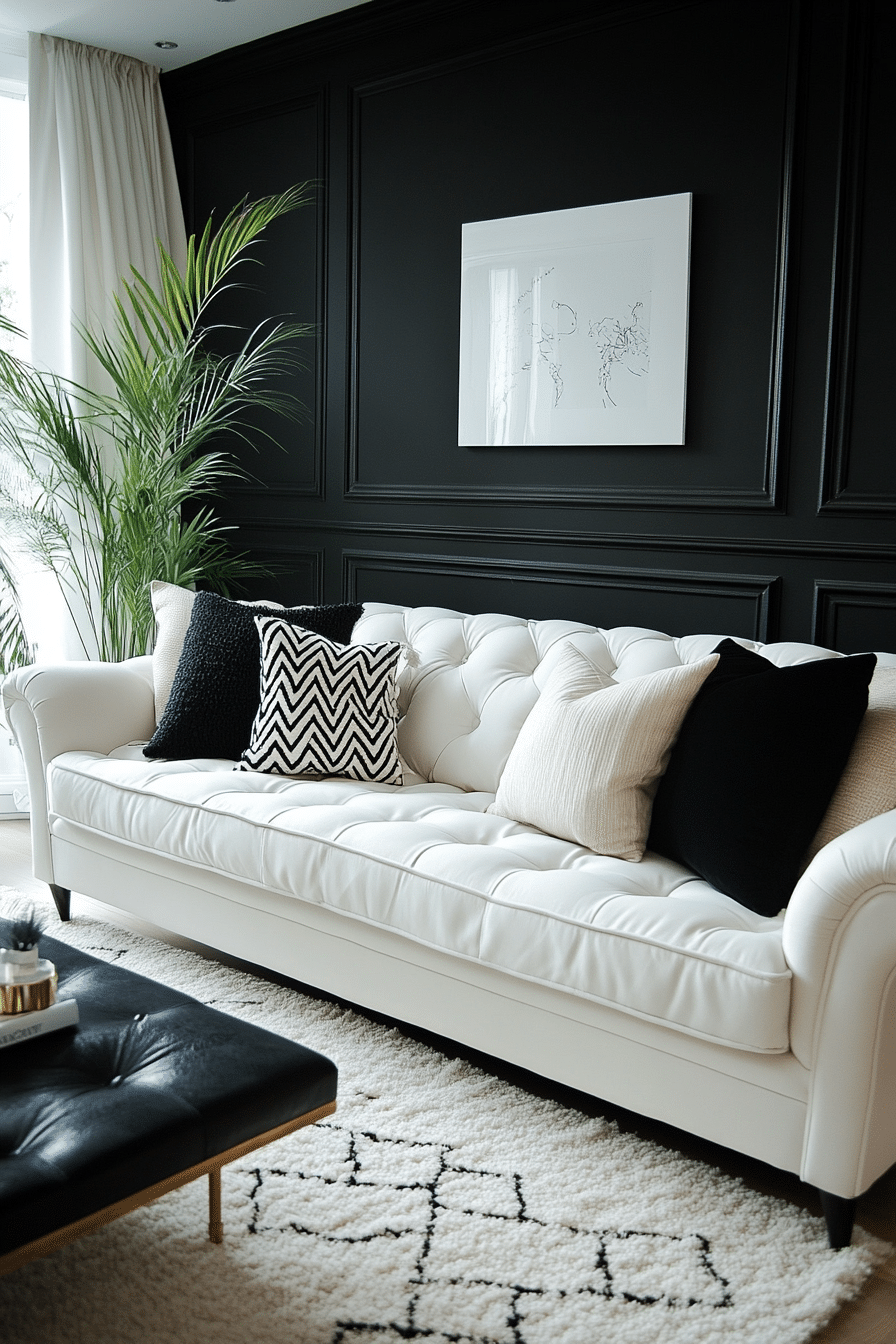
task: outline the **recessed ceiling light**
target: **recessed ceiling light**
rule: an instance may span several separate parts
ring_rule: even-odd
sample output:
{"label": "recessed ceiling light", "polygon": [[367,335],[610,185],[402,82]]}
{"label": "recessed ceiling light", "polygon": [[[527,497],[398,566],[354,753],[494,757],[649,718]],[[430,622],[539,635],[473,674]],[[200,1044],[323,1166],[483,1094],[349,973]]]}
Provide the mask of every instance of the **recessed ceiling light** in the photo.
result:
{"label": "recessed ceiling light", "polygon": [[156,47],[165,50],[177,49],[178,43],[171,41],[156,41],[155,43]]}

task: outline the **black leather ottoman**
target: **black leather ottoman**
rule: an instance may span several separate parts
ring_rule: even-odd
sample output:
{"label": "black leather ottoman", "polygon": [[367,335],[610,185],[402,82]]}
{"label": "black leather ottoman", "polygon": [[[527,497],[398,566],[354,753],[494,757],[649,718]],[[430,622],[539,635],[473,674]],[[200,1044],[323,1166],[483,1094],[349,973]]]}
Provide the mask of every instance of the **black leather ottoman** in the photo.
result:
{"label": "black leather ottoman", "polygon": [[[81,1024],[3,1050],[0,1054],[0,1275],[10,1271],[205,1173],[210,1181],[210,1238],[221,1241],[220,1174],[222,1165],[335,1111],[337,1066],[318,1053],[205,1006],[183,994],[43,936],[40,953],[57,964],[60,997],[77,997]],[[9,924],[0,919],[0,946]]]}

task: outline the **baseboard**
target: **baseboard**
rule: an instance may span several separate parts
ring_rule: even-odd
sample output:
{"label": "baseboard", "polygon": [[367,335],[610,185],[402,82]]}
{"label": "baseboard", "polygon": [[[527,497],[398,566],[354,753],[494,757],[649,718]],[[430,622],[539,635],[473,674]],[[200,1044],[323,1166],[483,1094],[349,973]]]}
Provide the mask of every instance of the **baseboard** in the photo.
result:
{"label": "baseboard", "polygon": [[16,801],[16,794],[23,795],[27,788],[27,783],[24,776],[0,775],[0,820],[23,818],[29,815],[28,810],[21,810]]}

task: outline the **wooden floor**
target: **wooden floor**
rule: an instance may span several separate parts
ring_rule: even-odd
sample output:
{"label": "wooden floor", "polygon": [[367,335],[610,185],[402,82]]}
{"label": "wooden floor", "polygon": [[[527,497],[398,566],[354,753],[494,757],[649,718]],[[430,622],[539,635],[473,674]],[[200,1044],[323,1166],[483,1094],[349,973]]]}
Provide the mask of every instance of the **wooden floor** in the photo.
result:
{"label": "wooden floor", "polygon": [[[750,1187],[820,1213],[816,1195],[795,1177],[675,1129],[600,1102],[584,1094],[552,1084],[536,1076],[459,1047],[427,1033],[398,1024],[408,1034],[436,1045],[450,1054],[460,1054],[492,1072],[542,1096],[549,1096],[585,1111],[614,1118],[621,1127],[738,1176]],[[896,1344],[896,1253],[867,1282],[862,1294],[813,1338],[819,1344]],[[28,822],[21,820],[0,820],[0,883],[45,898],[47,886],[32,879]],[[896,1244],[896,1166],[865,1195],[859,1205],[858,1222],[869,1231]],[[99,903],[78,896],[73,899],[73,915],[80,909],[107,921],[159,937],[214,958],[217,954],[167,934]],[[223,957],[219,958],[280,983],[290,983],[283,978]],[[302,985],[303,992],[316,992]]]}

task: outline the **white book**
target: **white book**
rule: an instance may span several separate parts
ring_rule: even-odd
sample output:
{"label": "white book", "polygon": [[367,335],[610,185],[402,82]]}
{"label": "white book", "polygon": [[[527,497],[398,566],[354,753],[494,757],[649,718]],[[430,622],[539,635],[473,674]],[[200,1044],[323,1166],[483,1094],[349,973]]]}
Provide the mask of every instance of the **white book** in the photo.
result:
{"label": "white book", "polygon": [[75,999],[64,999],[55,1003],[44,1009],[24,1013],[0,1015],[0,1050],[13,1045],[68,1026],[77,1024],[79,1019],[77,1003]]}

